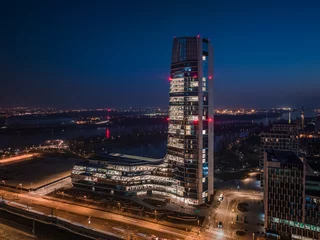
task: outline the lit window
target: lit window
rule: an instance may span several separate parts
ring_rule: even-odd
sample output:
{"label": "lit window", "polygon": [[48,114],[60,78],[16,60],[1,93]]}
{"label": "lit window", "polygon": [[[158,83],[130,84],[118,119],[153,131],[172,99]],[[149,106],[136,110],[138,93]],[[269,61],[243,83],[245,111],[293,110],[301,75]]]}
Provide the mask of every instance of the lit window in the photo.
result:
{"label": "lit window", "polygon": [[207,134],[206,133],[206,130],[203,130],[203,135]]}
{"label": "lit window", "polygon": [[204,178],[203,177],[202,182],[206,182],[206,178]]}
{"label": "lit window", "polygon": [[205,61],[206,60],[206,56],[204,56],[201,58]]}

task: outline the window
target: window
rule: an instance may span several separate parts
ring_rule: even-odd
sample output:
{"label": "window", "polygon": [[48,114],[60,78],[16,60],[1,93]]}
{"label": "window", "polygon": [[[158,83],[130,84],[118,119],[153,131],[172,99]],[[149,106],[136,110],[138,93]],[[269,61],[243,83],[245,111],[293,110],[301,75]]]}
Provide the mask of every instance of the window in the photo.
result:
{"label": "window", "polygon": [[204,60],[206,60],[206,56],[203,55],[202,60],[206,61]]}

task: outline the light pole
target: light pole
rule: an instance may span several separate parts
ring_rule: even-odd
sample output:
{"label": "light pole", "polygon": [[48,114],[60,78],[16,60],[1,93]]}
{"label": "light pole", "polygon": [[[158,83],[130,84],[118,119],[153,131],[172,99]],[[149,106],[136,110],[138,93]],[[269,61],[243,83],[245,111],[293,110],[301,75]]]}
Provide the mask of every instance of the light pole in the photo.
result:
{"label": "light pole", "polygon": [[84,196],[85,206],[86,204],[86,196]]}
{"label": "light pole", "polygon": [[34,237],[35,235],[35,219],[33,219],[33,224],[32,233]]}
{"label": "light pole", "polygon": [[157,220],[157,211],[156,210],[154,211],[155,215],[155,220]]}
{"label": "light pole", "polygon": [[3,186],[5,186],[5,180],[2,180]]}
{"label": "light pole", "polygon": [[22,183],[19,184],[20,188],[22,194]]}
{"label": "light pole", "polygon": [[252,234],[253,237],[253,240],[255,240],[255,234],[253,232],[253,236]]}

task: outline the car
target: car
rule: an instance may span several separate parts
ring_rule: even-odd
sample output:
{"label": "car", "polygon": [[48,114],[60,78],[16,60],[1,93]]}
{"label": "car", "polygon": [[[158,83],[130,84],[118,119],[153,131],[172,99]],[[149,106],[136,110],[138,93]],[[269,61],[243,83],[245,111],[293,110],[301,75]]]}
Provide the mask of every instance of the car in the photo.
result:
{"label": "car", "polygon": [[218,228],[222,228],[223,227],[222,222],[219,222],[218,224]]}

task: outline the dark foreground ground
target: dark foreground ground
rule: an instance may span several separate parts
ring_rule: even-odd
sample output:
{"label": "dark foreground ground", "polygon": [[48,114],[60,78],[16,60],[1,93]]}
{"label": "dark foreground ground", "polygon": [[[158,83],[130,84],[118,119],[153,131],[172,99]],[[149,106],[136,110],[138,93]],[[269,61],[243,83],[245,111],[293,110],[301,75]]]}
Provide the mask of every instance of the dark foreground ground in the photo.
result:
{"label": "dark foreground ground", "polygon": [[[61,229],[54,226],[40,223],[36,222],[35,227],[36,238],[34,239],[45,240],[58,240],[56,239],[63,240],[89,240],[89,238],[88,238],[74,234],[68,231],[65,231]],[[10,226],[12,228],[18,229],[22,232],[24,232],[28,234],[32,234],[32,221],[0,210],[0,223],[4,225]],[[1,225],[0,228],[1,230]]]}

